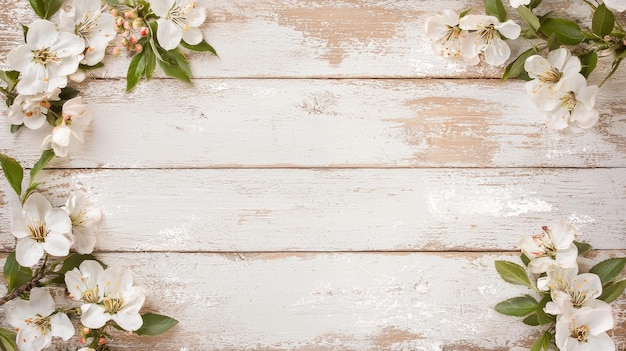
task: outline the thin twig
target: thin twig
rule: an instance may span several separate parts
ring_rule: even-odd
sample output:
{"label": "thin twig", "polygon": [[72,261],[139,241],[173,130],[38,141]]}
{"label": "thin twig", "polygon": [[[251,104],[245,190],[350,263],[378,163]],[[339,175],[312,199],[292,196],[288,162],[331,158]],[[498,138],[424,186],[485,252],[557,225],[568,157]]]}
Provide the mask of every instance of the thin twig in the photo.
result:
{"label": "thin twig", "polygon": [[26,292],[31,290],[33,288],[38,286],[39,282],[45,275],[45,260],[39,271],[35,277],[31,280],[18,288],[14,289],[8,294],[0,299],[0,306],[1,306],[12,300],[16,298],[20,295]]}

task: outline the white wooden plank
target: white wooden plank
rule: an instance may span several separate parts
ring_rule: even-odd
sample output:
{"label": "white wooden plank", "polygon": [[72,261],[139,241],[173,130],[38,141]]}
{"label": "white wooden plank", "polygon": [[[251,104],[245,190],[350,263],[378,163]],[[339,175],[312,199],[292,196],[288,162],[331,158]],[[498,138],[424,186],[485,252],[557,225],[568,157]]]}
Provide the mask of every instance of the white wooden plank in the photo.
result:
{"label": "white wooden plank", "polygon": [[[610,81],[598,96],[597,107],[601,114],[600,123],[594,129],[583,132],[548,130],[542,127],[544,118],[525,94],[522,83],[477,80],[196,80],[193,88],[183,89],[171,80],[157,80],[141,86],[132,94],[124,94],[124,81],[91,81],[83,85],[85,99],[93,112],[94,120],[83,144],[77,142],[71,147],[69,159],[54,161],[51,167],[104,168],[167,167],[446,167],[536,167],[621,167],[626,166],[626,97],[619,88],[619,80]],[[0,150],[32,165],[40,155],[39,147],[49,128],[36,131],[24,130],[12,136],[7,125],[0,132]],[[626,79],[626,72],[615,78]]]}
{"label": "white wooden plank", "polygon": [[[534,294],[530,289],[509,284],[499,278],[494,268],[495,259],[519,260],[513,255],[469,253],[447,254],[414,253],[410,254],[377,253],[307,254],[188,254],[174,253],[154,254],[139,253],[135,254],[104,254],[99,256],[107,264],[128,266],[133,272],[136,285],[145,287],[147,294],[145,310],[163,313],[179,319],[180,324],[163,337],[140,338],[114,333],[113,349],[152,350],[423,350],[433,351],[454,350],[507,350],[514,345],[529,346],[540,329],[524,326],[519,318],[500,315],[492,309],[498,301],[524,294]],[[621,351],[626,344],[626,300],[623,296],[613,304],[617,327],[610,333]],[[610,256],[624,256],[626,252],[604,252],[588,263],[592,264]]]}
{"label": "white wooden plank", "polygon": [[[76,189],[83,192],[103,210],[105,219],[98,237],[98,249],[108,251],[160,250],[171,251],[266,251],[424,250],[514,250],[522,235],[538,233],[541,227],[565,218],[581,228],[583,235],[580,239],[602,249],[626,249],[626,224],[623,220],[623,209],[626,204],[626,172],[622,169],[409,169],[311,170],[275,169],[197,170],[92,170],[52,171],[44,179],[44,194],[49,195],[57,205],[63,204],[69,191]],[[8,233],[12,206],[3,206],[0,210],[0,243],[6,248],[14,247],[12,236]],[[4,204],[17,202],[9,187],[2,181],[0,201]]]}
{"label": "white wooden plank", "polygon": [[[484,65],[469,67],[442,58],[433,53],[424,32],[426,19],[447,9],[462,10],[473,8],[475,13],[484,13],[482,0],[417,1],[413,0],[384,1],[338,0],[320,1],[314,0],[201,0],[197,3],[207,9],[207,22],[202,28],[206,38],[219,51],[220,59],[203,55],[193,55],[192,64],[195,77],[448,77],[498,77],[502,70]],[[0,8],[11,9],[0,16],[0,57],[4,57],[10,49],[23,41],[20,24],[29,24],[35,17],[26,0],[0,0]],[[571,17],[588,19],[589,12],[583,2],[560,0],[542,3],[542,13],[553,10]],[[126,57],[107,61],[107,68],[98,74],[107,77],[124,77],[129,61]],[[530,45],[525,40],[519,40],[512,43],[514,53],[520,51],[520,47]],[[511,16],[517,18],[515,11],[511,9]]]}

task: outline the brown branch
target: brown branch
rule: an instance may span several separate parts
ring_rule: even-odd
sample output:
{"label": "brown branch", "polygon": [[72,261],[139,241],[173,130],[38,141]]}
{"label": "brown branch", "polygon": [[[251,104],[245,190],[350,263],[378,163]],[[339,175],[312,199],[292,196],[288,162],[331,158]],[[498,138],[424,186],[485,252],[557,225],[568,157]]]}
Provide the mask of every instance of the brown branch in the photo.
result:
{"label": "brown branch", "polygon": [[45,273],[45,261],[38,273],[33,279],[21,286],[12,290],[10,293],[0,299],[0,306],[1,306],[14,299],[25,292],[29,291],[33,288],[38,286],[40,280],[44,277]]}

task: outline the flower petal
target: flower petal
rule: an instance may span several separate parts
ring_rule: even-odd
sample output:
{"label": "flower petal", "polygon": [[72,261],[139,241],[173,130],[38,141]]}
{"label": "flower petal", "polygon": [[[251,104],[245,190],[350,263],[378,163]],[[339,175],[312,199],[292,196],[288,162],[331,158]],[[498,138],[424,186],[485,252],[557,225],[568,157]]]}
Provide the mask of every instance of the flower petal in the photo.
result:
{"label": "flower petal", "polygon": [[81,323],[85,326],[89,328],[96,329],[101,328],[105,323],[111,319],[111,315],[105,312],[104,308],[101,305],[92,304],[89,308],[83,311],[81,318]]}
{"label": "flower petal", "polygon": [[175,0],[151,0],[150,3],[150,7],[155,14],[160,17],[165,17],[167,16],[170,9],[171,9],[175,2]]}
{"label": "flower petal", "polygon": [[188,30],[186,31],[182,31],[182,39],[187,43],[191,45],[195,45],[200,43],[203,39],[203,35],[199,28],[191,27],[193,28],[188,28]]}
{"label": "flower petal", "polygon": [[35,265],[43,256],[44,252],[42,245],[29,237],[27,238],[23,238],[18,240],[16,246],[16,259],[19,264],[24,267],[31,267]]}
{"label": "flower petal", "polygon": [[75,227],[71,230],[74,236],[74,241],[73,246],[77,253],[84,254],[88,254],[93,252],[96,242],[96,238],[92,231],[88,228],[82,227]]}
{"label": "flower petal", "polygon": [[55,304],[53,299],[48,290],[43,288],[33,288],[31,291],[29,302],[30,307],[33,312],[43,317],[46,317],[52,314],[55,310]]}
{"label": "flower petal", "polygon": [[171,50],[177,47],[182,37],[182,30],[177,26],[173,23],[164,19],[165,18],[161,18],[157,20],[158,27],[157,30],[157,39],[160,45],[166,50]]}
{"label": "flower petal", "polygon": [[56,40],[59,32],[58,32],[54,23],[47,20],[35,20],[30,26],[26,38],[27,45],[34,50],[40,50],[46,48],[50,48]]}
{"label": "flower petal", "polygon": [[42,245],[44,250],[48,253],[53,256],[66,256],[69,254],[69,250],[71,245],[68,239],[62,234],[50,233],[46,238],[44,243]]}
{"label": "flower petal", "polygon": [[57,313],[50,319],[51,325],[51,335],[62,338],[63,340],[67,340],[73,336],[75,331],[73,326],[68,316],[64,313]]}

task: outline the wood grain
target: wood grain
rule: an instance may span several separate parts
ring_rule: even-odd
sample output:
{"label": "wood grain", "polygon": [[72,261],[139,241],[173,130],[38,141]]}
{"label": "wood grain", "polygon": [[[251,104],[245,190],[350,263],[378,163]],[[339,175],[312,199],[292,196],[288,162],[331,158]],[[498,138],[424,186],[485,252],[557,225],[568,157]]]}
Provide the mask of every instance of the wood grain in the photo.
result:
{"label": "wood grain", "polygon": [[[622,169],[424,169],[305,170],[283,169],[195,170],[84,170],[53,171],[46,174],[43,192],[61,206],[71,190],[80,191],[102,208],[105,219],[98,237],[97,249],[107,251],[319,251],[400,250],[452,251],[515,250],[521,236],[538,233],[541,226],[565,219],[580,227],[584,234],[580,239],[599,249],[626,249],[625,224],[621,215],[626,199],[626,175]],[[16,199],[6,184],[2,183],[0,201],[15,203]],[[4,225],[0,242],[7,250],[13,247],[13,238]],[[0,212],[0,223],[9,223],[12,211],[4,205]]]}
{"label": "wood grain", "polygon": [[[135,254],[100,254],[105,264],[130,266],[135,278],[135,284],[144,287],[147,295],[145,311],[158,311],[178,318],[181,323],[162,338],[137,338],[114,332],[113,348],[139,350],[361,350],[426,350],[430,351],[507,350],[513,346],[529,346],[539,329],[524,326],[519,318],[500,315],[492,309],[496,303],[507,298],[534,293],[527,288],[506,283],[496,274],[494,260],[503,259],[519,262],[516,255],[492,253],[435,254],[431,253],[253,254],[192,254],[170,253],[156,254],[139,253]],[[613,304],[616,325],[611,334],[621,351],[626,343],[626,301],[623,297]],[[588,266],[608,257],[625,255],[626,251],[609,251],[588,260]]]}
{"label": "wood grain", "polygon": [[[544,116],[525,95],[522,83],[479,80],[196,80],[192,88],[186,89],[171,80],[157,80],[141,86],[132,94],[124,94],[124,81],[91,81],[83,85],[85,98],[95,117],[83,144],[74,142],[68,159],[57,159],[50,166],[64,168],[119,168],[368,167],[626,167],[626,97],[619,88],[620,80],[626,79],[626,72],[622,71],[601,90],[597,103],[601,116],[599,126],[584,132],[546,130],[542,127]],[[0,152],[5,152],[31,165],[39,158],[41,142],[50,129],[34,131],[24,130],[12,136],[7,127],[0,130]]]}

